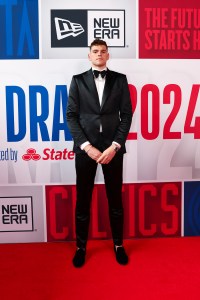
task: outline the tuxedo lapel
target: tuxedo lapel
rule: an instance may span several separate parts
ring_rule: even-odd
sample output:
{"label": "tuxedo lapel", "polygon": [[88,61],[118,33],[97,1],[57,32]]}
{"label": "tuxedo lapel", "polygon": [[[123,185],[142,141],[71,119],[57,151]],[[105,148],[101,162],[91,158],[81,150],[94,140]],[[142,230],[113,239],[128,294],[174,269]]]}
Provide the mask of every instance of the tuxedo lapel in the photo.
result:
{"label": "tuxedo lapel", "polygon": [[92,97],[96,105],[98,105],[100,107],[99,99],[97,90],[96,85],[94,79],[93,72],[92,74],[92,69],[91,69],[85,73],[84,78],[86,84],[89,91],[90,89],[92,96]]}
{"label": "tuxedo lapel", "polygon": [[115,80],[115,77],[113,73],[109,70],[108,69],[106,76],[106,78],[103,94],[101,106],[101,110],[103,108],[103,104],[104,105],[112,90],[113,85]]}

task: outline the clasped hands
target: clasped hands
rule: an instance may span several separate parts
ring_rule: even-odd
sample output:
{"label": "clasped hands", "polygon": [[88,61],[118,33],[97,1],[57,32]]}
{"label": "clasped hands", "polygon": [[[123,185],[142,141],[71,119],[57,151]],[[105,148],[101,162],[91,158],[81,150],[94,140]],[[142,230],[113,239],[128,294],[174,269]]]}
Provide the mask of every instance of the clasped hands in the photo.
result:
{"label": "clasped hands", "polygon": [[116,153],[113,146],[112,145],[106,149],[103,153],[96,148],[91,145],[87,145],[84,149],[84,150],[88,155],[88,156],[94,160],[98,163],[103,164],[107,164],[112,160]]}

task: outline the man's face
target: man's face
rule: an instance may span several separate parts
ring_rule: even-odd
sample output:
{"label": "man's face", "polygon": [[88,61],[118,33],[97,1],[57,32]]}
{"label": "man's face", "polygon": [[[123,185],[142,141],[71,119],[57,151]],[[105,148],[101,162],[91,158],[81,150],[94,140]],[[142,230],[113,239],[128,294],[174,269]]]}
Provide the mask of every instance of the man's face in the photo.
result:
{"label": "man's face", "polygon": [[106,46],[102,45],[93,45],[91,49],[89,55],[88,53],[88,57],[92,64],[92,67],[96,67],[98,69],[103,69],[106,65],[106,63],[109,58],[109,54],[107,49]]}

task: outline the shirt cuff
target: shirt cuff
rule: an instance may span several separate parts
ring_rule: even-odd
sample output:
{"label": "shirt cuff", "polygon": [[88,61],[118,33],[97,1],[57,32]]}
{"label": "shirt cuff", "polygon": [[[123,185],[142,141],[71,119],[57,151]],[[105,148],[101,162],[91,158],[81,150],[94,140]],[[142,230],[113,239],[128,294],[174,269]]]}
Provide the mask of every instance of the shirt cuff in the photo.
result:
{"label": "shirt cuff", "polygon": [[83,149],[88,145],[90,145],[90,143],[91,142],[88,141],[84,142],[84,143],[80,145],[81,150],[85,150]]}
{"label": "shirt cuff", "polygon": [[122,146],[118,143],[114,141],[111,143],[115,145],[120,149],[121,147]]}

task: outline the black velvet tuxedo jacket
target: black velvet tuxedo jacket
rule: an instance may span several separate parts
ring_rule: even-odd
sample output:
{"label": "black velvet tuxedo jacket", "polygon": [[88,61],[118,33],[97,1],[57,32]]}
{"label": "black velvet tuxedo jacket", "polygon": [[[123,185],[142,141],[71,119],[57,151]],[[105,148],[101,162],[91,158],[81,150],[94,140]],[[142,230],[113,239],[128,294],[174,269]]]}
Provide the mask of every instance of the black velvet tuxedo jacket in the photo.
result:
{"label": "black velvet tuxedo jacket", "polygon": [[94,146],[98,148],[100,125],[102,126],[103,150],[104,150],[111,145],[113,141],[118,142],[121,146],[120,152],[125,153],[125,142],[131,125],[132,115],[132,111],[130,95],[126,76],[123,74],[108,70],[106,77],[101,107],[100,104],[93,74],[91,68],[89,71],[73,76],[69,91],[69,95],[67,109],[67,122],[74,141],[74,153],[81,153],[80,145],[87,141],[88,141]]}

